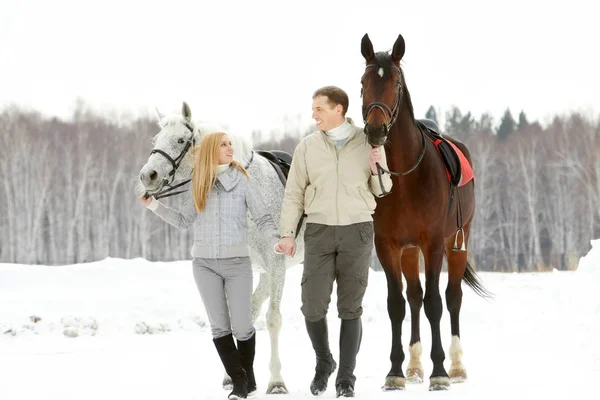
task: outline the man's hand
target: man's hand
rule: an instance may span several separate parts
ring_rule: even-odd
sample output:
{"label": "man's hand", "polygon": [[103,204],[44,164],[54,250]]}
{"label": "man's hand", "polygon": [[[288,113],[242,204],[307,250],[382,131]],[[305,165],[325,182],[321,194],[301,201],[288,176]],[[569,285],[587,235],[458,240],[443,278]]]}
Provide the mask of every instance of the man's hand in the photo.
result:
{"label": "man's hand", "polygon": [[295,239],[291,237],[282,237],[276,246],[275,249],[277,252],[286,254],[288,256],[292,257],[295,255],[296,247]]}
{"label": "man's hand", "polygon": [[381,162],[381,151],[380,153],[381,146],[377,147],[371,148],[369,162],[370,160],[370,166],[373,174],[377,174],[378,172],[376,164]]}

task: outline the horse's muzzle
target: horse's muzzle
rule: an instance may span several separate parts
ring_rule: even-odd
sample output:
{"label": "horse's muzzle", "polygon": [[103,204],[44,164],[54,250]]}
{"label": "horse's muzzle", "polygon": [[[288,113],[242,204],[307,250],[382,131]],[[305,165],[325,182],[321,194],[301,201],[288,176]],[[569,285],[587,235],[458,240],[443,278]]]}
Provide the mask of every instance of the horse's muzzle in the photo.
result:
{"label": "horse's muzzle", "polygon": [[364,129],[365,135],[366,133],[368,143],[373,147],[383,146],[387,140],[387,128],[383,125],[375,126],[367,124]]}

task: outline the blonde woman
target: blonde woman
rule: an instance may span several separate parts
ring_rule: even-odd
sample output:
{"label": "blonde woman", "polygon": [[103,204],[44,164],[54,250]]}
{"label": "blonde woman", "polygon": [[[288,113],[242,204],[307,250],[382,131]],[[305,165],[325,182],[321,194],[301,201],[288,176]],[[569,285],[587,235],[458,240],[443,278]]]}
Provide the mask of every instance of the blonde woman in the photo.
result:
{"label": "blonde woman", "polygon": [[[229,394],[230,399],[246,398],[248,394],[256,390],[256,383],[253,371],[253,363],[255,351],[255,329],[251,320],[251,301],[253,285],[253,278],[247,240],[247,210],[249,209],[258,227],[275,247],[279,238],[278,230],[263,201],[260,193],[242,165],[233,160],[233,150],[231,141],[225,133],[215,133],[204,136],[199,146],[195,150],[191,193],[180,211],[167,207],[154,198],[146,199],[140,198],[143,203],[164,221],[180,229],[187,229],[193,225],[194,240],[191,252],[193,259],[193,274],[210,322],[215,346],[226,370],[233,382],[233,391]],[[237,348],[234,342],[233,337],[237,338]]]}

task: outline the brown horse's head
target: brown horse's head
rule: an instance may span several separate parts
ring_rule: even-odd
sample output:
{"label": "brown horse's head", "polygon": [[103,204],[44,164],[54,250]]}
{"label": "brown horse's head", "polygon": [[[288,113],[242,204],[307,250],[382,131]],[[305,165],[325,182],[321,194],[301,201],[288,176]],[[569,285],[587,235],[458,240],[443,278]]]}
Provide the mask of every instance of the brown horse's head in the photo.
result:
{"label": "brown horse's head", "polygon": [[387,136],[399,113],[402,103],[404,85],[402,72],[400,68],[400,63],[405,51],[405,43],[403,38],[400,34],[394,44],[392,53],[382,52],[374,53],[372,43],[366,33],[361,41],[361,52],[366,61],[366,70],[361,80],[362,88],[361,93],[363,100],[362,108],[366,134],[369,142],[372,146],[380,146],[386,142]]}

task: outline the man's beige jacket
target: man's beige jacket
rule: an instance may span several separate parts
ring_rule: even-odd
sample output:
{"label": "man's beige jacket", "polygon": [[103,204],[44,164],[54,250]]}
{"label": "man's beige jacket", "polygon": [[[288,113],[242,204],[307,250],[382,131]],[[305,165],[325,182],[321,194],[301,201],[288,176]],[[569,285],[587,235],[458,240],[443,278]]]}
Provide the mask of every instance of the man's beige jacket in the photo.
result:
{"label": "man's beige jacket", "polygon": [[[369,160],[371,147],[366,141],[363,128],[352,125],[353,130],[341,150],[321,131],[314,132],[303,139],[297,146],[295,150],[285,190],[281,214],[280,229],[281,236],[295,237],[298,223],[303,213],[305,213],[307,222],[335,226],[348,225],[361,222],[372,221],[372,215],[376,207],[374,195],[380,197],[384,192],[380,185],[378,175],[372,174]],[[382,173],[382,180],[385,191],[389,192],[393,188],[390,174]],[[381,166],[387,169],[385,151],[381,148]]]}

